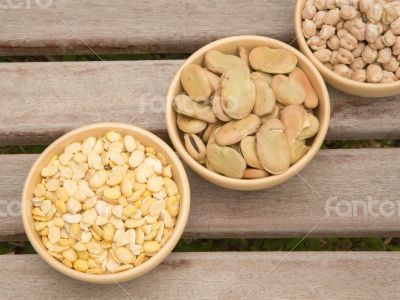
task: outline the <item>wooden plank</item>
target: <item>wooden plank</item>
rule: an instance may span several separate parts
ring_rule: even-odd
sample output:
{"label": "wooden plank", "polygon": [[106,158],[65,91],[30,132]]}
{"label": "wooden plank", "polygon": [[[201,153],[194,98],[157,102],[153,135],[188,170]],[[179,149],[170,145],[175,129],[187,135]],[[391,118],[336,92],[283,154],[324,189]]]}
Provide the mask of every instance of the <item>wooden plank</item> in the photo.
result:
{"label": "wooden plank", "polygon": [[99,53],[107,53],[192,52],[211,41],[224,37],[235,35],[253,34],[268,36],[290,42],[294,36],[292,21],[295,5],[291,0],[287,0],[285,4],[278,0],[264,1],[258,0],[249,1],[209,0],[200,1],[192,0],[183,1],[179,0],[148,0],[142,1],[116,0],[111,3],[105,0],[88,1],[80,0],[46,0],[21,2],[17,1],[0,0],[0,17],[4,25],[0,29],[0,55],[87,54],[93,54],[87,45]]}
{"label": "wooden plank", "polygon": [[[191,213],[185,234],[185,238],[282,237],[302,237],[310,232],[309,237],[400,236],[400,211],[399,206],[400,192],[398,188],[400,177],[400,148],[386,148],[384,149],[359,149],[321,150],[314,160],[300,174],[281,186],[266,190],[250,192],[232,191],[217,187],[203,180],[188,170],[192,197]],[[37,155],[0,155],[0,210],[2,214],[0,220],[0,240],[25,239],[19,213],[18,206],[24,179]],[[353,205],[355,211],[349,211]],[[372,209],[366,208],[369,203]],[[366,210],[361,210],[364,205]]]}
{"label": "wooden plank", "polygon": [[165,136],[164,104],[169,83],[181,62],[155,61],[140,61],[136,62],[111,62],[103,63],[99,62],[79,63],[28,63],[0,64],[0,89],[3,91],[0,96],[0,104],[5,112],[0,119],[0,144],[47,144],[67,131],[86,124],[107,121],[131,123],[157,133],[161,133]]}
{"label": "wooden plank", "polygon": [[157,268],[145,276],[129,282],[105,286],[82,283],[68,278],[52,269],[37,255],[0,255],[2,286],[2,299],[49,299],[68,294],[68,299],[82,299],[82,295],[90,299],[112,299],[116,298],[137,299],[304,299],[397,299],[400,289],[397,278],[400,265],[400,254],[395,252],[289,252],[211,252],[209,253],[173,253]]}
{"label": "wooden plank", "polygon": [[[169,84],[182,61],[161,61],[97,62],[33,63],[14,63],[0,64],[0,103],[2,110],[0,117],[0,144],[6,145],[25,144],[47,144],[67,131],[80,126],[96,122],[109,121],[132,123],[166,137],[164,113],[165,98]],[[330,87],[332,107],[332,118],[328,135],[329,139],[400,138],[400,113],[399,96],[379,99],[363,99],[342,93]]]}

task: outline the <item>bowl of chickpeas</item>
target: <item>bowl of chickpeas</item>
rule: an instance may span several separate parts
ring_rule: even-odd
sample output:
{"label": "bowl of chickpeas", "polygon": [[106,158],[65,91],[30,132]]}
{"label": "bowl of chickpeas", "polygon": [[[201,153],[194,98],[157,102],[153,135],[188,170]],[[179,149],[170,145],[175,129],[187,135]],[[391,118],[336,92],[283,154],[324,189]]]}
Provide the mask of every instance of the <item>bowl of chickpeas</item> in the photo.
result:
{"label": "bowl of chickpeas", "polygon": [[163,261],[172,251],[182,234],[188,219],[190,203],[190,193],[188,180],[184,167],[173,150],[162,140],[148,131],[128,124],[112,123],[100,123],[87,126],[71,131],[55,141],[41,154],[32,167],[27,177],[22,194],[22,219],[26,234],[37,253],[51,266],[58,271],[72,278],[90,283],[109,284],[133,279],[147,273]]}
{"label": "bowl of chickpeas", "polygon": [[381,97],[394,95],[400,93],[400,2],[394,1],[366,0],[298,0],[295,11],[295,28],[297,40],[300,49],[312,62],[318,69],[326,81],[334,87],[349,94],[365,97]]}

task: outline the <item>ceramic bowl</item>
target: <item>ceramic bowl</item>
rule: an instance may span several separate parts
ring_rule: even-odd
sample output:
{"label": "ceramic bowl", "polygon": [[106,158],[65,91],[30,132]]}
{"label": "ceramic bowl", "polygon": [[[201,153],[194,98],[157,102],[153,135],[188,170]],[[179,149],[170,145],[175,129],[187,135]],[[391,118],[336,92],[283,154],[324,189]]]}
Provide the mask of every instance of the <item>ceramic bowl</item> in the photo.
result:
{"label": "ceramic bowl", "polygon": [[294,18],[295,30],[298,45],[303,54],[315,65],[322,75],[326,82],[337,89],[349,94],[364,97],[383,97],[395,95],[400,93],[400,80],[392,83],[368,83],[355,81],[341,76],[337,74],[325,66],[316,58],[311,50],[308,46],[302,31],[302,21],[301,13],[307,0],[298,0],[296,5]]}
{"label": "ceramic bowl", "polygon": [[[173,150],[163,141],[153,134],[143,129],[128,124],[112,123],[100,123],[79,128],[64,135],[51,144],[39,157],[32,167],[26,179],[22,196],[22,216],[24,228],[28,238],[38,254],[52,267],[58,271],[72,278],[86,282],[102,284],[110,284],[124,281],[136,278],[148,272],[157,266],[166,258],[176,245],[182,234],[186,225],[189,214],[190,204],[190,190],[187,176],[182,164]],[[69,268],[48,253],[34,227],[34,221],[32,217],[32,201],[34,188],[40,182],[41,178],[40,172],[51,160],[56,155],[62,153],[65,147],[73,142],[81,141],[87,137],[92,136],[99,137],[112,130],[118,132],[124,135],[129,134],[146,146],[152,147],[158,152],[163,154],[172,168],[173,177],[178,187],[181,197],[180,210],[175,227],[170,238],[157,254],[153,256],[137,267],[122,272],[109,274],[99,274],[101,275],[83,273]]]}
{"label": "ceramic bowl", "polygon": [[[283,183],[303,169],[312,159],[318,151],[327,133],[330,117],[330,103],[327,88],[322,77],[314,65],[300,52],[287,44],[277,40],[260,36],[236,36],[218,40],[207,45],[201,48],[189,57],[180,68],[173,79],[168,91],[166,109],[166,121],[169,136],[177,152],[189,167],[203,178],[215,184],[229,189],[240,190],[254,190],[268,188]],[[243,46],[249,50],[259,46],[268,46],[272,48],[284,48],[294,53],[298,59],[298,66],[306,73],[312,84],[319,99],[319,107],[314,111],[320,122],[319,131],[313,140],[309,150],[298,162],[293,165],[284,173],[279,175],[275,175],[259,179],[234,179],[212,172],[192,158],[186,150],[181,133],[178,128],[176,122],[176,113],[173,108],[172,104],[174,97],[183,91],[180,79],[181,72],[184,67],[193,63],[203,65],[204,59],[206,52],[213,49],[218,50],[224,53],[237,55],[238,46]]]}

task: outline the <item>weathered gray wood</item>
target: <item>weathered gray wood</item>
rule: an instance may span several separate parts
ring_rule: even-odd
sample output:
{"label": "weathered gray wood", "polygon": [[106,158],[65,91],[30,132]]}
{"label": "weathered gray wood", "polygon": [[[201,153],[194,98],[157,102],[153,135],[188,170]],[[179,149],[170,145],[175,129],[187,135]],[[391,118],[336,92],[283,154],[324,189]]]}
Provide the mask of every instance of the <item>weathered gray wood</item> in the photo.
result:
{"label": "weathered gray wood", "polygon": [[[305,170],[285,184],[268,190],[249,192],[232,191],[217,187],[203,180],[188,170],[192,193],[191,214],[184,237],[220,238],[243,237],[301,237],[312,231],[308,236],[316,237],[395,236],[400,236],[400,211],[399,206],[400,192],[398,188],[400,179],[400,149],[396,148],[388,149],[362,149],[322,150]],[[37,155],[0,155],[0,210],[2,214],[0,221],[0,240],[24,239],[23,230],[17,207],[18,206],[24,179]],[[344,214],[348,208],[346,204],[358,206],[353,216]],[[360,207],[370,202],[372,210],[363,212]],[[334,207],[338,204],[341,211],[337,212]],[[393,212],[395,216],[388,216],[385,212]],[[325,208],[328,202],[328,216]],[[386,205],[395,205],[391,209]]]}
{"label": "weathered gray wood", "polygon": [[0,144],[46,144],[67,131],[86,124],[107,121],[131,123],[140,126],[157,133],[165,132],[164,105],[168,85],[179,66],[179,62],[156,61],[140,61],[136,62],[111,62],[103,63],[99,62],[83,63],[32,63],[0,64],[0,103],[3,112],[0,118]]}
{"label": "weathered gray wood", "polygon": [[37,255],[0,255],[2,286],[2,299],[48,299],[63,296],[69,299],[142,299],[290,299],[397,299],[400,292],[398,281],[398,270],[400,266],[400,253],[391,252],[289,252],[212,252],[210,253],[173,253],[157,268],[139,279],[117,285],[103,286],[82,283],[68,278],[52,269]]}
{"label": "weathered gray wood", "polygon": [[[169,84],[182,61],[132,61],[127,62],[35,63],[14,63],[0,64],[0,105],[2,109],[0,116],[0,144],[6,145],[25,144],[47,144],[67,131],[86,124],[105,121],[113,121],[131,123],[147,129],[166,137],[164,113],[165,98]],[[330,92],[332,104],[332,118],[328,135],[328,139],[396,138],[400,138],[400,113],[399,96],[379,99],[363,99],[348,95],[331,88]]]}
{"label": "weathered gray wood", "polygon": [[259,0],[253,1],[205,0],[201,1],[191,0],[182,1],[178,0],[141,1],[115,0],[111,2],[104,0],[91,1],[75,0],[65,1],[61,0],[13,1],[1,0],[0,18],[3,22],[0,31],[0,55],[34,54],[38,55],[49,54],[93,54],[85,44],[89,45],[96,52],[105,53],[193,52],[198,48],[216,39],[234,35],[253,34],[269,36],[288,42],[294,38],[292,20],[295,5],[293,0],[280,1],[276,0],[265,1]]}

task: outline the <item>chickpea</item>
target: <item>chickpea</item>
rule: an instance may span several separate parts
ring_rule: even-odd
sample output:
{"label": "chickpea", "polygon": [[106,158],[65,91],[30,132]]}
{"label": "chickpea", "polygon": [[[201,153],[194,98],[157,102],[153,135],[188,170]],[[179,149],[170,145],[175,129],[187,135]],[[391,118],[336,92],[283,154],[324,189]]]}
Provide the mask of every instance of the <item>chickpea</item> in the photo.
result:
{"label": "chickpea", "polygon": [[327,40],[334,35],[335,35],[336,29],[334,26],[330,25],[323,25],[319,33],[319,35],[322,39]]}
{"label": "chickpea", "polygon": [[351,27],[352,28],[355,21],[355,19],[350,19],[352,20],[348,20],[344,21],[343,28],[350,32]]}
{"label": "chickpea", "polygon": [[339,56],[338,51],[332,51],[331,56],[331,58],[330,63],[334,66],[338,64],[339,64]]}
{"label": "chickpea", "polygon": [[391,72],[396,72],[398,68],[400,63],[399,62],[395,57],[391,57],[389,62],[382,65],[384,70]]}
{"label": "chickpea", "polygon": [[317,59],[323,63],[325,63],[330,62],[332,53],[332,51],[328,49],[320,49],[315,52],[314,53],[314,54]]}
{"label": "chickpea", "polygon": [[326,48],[326,41],[322,39],[318,36],[312,36],[307,42],[310,48],[316,51],[317,50]]}
{"label": "chickpea", "polygon": [[388,30],[382,37],[382,41],[385,46],[390,47],[395,43],[396,39],[396,37],[391,30]]}
{"label": "chickpea", "polygon": [[393,3],[389,3],[385,5],[384,4],[383,11],[382,20],[383,24],[389,25],[396,19],[398,15],[397,14],[396,8],[395,8]]}
{"label": "chickpea", "polygon": [[380,50],[379,50],[378,54],[377,61],[378,62],[382,64],[385,64],[390,62],[392,55],[392,53],[391,48],[385,48]]}
{"label": "chickpea", "polygon": [[351,79],[357,81],[361,82],[365,82],[367,78],[367,74],[366,70],[362,69],[358,69],[354,71],[351,77]]}
{"label": "chickpea", "polygon": [[351,78],[353,74],[353,70],[350,69],[347,65],[341,64],[336,64],[338,65],[334,65],[334,69],[333,71],[339,75],[350,79]]}
{"label": "chickpea", "polygon": [[383,71],[381,67],[379,65],[375,64],[370,64],[367,68],[367,82],[372,83],[379,83],[383,78]]}
{"label": "chickpea", "polygon": [[389,29],[389,25],[381,23],[380,23],[382,26],[383,30],[381,34],[387,32]]}
{"label": "chickpea", "polygon": [[340,11],[340,15],[343,19],[348,20],[354,19],[357,15],[357,10],[353,6],[347,5],[345,5],[341,7]]}
{"label": "chickpea", "polygon": [[392,72],[391,72],[384,70],[383,73],[383,77],[381,81],[381,83],[389,83],[393,82],[397,80],[395,74]]}
{"label": "chickpea", "polygon": [[341,29],[337,31],[337,35],[339,39],[340,39],[348,35],[350,33],[345,29]]}
{"label": "chickpea", "polygon": [[352,53],[348,50],[343,48],[339,48],[338,53],[338,59],[340,63],[348,65],[354,62],[354,57]]}
{"label": "chickpea", "polygon": [[317,29],[320,29],[324,24],[327,13],[326,11],[318,11],[315,15],[313,19],[313,21],[315,24]]}
{"label": "chickpea", "polygon": [[400,55],[400,36],[397,36],[396,39],[395,43],[393,44],[392,49],[393,55]]}
{"label": "chickpea", "polygon": [[378,52],[367,45],[364,50],[362,54],[362,58],[364,62],[368,64],[372,64],[376,59],[378,55]]}
{"label": "chickpea", "polygon": [[374,5],[374,0],[360,0],[359,4],[359,8],[362,13],[368,13],[369,9]]}
{"label": "chickpea", "polygon": [[312,20],[316,12],[316,8],[311,0],[308,0],[305,5],[302,11],[302,16],[304,19],[308,19]]}
{"label": "chickpea", "polygon": [[340,13],[339,9],[332,9],[328,11],[325,17],[325,21],[324,19],[325,24],[330,25],[336,25],[341,20]]}
{"label": "chickpea", "polygon": [[367,17],[368,21],[375,24],[379,22],[381,20],[383,13],[383,9],[380,3],[376,3],[368,10],[367,15]]}
{"label": "chickpea", "polygon": [[335,9],[336,7],[335,0],[325,0],[325,5],[326,9]]}
{"label": "chickpea", "polygon": [[355,48],[352,52],[355,58],[356,57],[360,57],[362,54],[365,48],[366,44],[364,43],[359,43],[357,47],[358,48]]}
{"label": "chickpea", "polygon": [[303,29],[303,33],[306,38],[311,38],[311,37],[316,35],[316,26],[314,22],[312,20],[306,19],[307,20],[303,21],[302,27]]}
{"label": "chickpea", "polygon": [[380,23],[376,23],[376,24],[378,28],[378,34],[381,35],[383,34],[384,30],[384,26],[383,24],[379,22]]}
{"label": "chickpea", "polygon": [[331,37],[327,42],[327,46],[332,50],[337,50],[339,47],[339,38],[335,35]]}
{"label": "chickpea", "polygon": [[356,18],[352,24],[352,26],[349,30],[349,31],[358,41],[362,41],[365,40],[366,36],[366,28],[367,24],[363,22],[361,18]]}
{"label": "chickpea", "polygon": [[400,17],[399,17],[394,20],[396,21],[393,21],[390,25],[390,29],[392,30],[393,34],[398,35],[400,35]]}
{"label": "chickpea", "polygon": [[358,42],[356,38],[350,34],[347,30],[343,29],[342,29],[337,34],[339,38],[340,47],[344,48],[351,51],[352,50],[353,50],[358,47]]}
{"label": "chickpea", "polygon": [[400,68],[398,68],[395,74],[398,79],[400,79]]}
{"label": "chickpea", "polygon": [[354,61],[350,66],[354,71],[358,69],[365,69],[366,64],[365,63],[362,59],[361,57],[358,57],[354,59]]}
{"label": "chickpea", "polygon": [[322,11],[326,9],[326,1],[324,0],[314,0],[313,2],[314,6],[318,9],[316,10]]}
{"label": "chickpea", "polygon": [[341,28],[342,30],[344,26],[344,22],[342,21],[341,21],[337,23],[336,26],[337,31],[341,30]]}
{"label": "chickpea", "polygon": [[385,48],[385,46],[382,39],[382,36],[380,36],[375,42],[371,43],[369,43],[369,46],[373,49],[377,50],[381,50],[381,49]]}
{"label": "chickpea", "polygon": [[350,5],[352,1],[350,0],[335,0],[336,6],[340,8],[342,8],[344,6],[348,6]]}
{"label": "chickpea", "polygon": [[366,27],[366,39],[369,43],[373,43],[374,42],[378,39],[379,35],[379,33],[378,26],[374,24],[370,23],[368,23]]}

